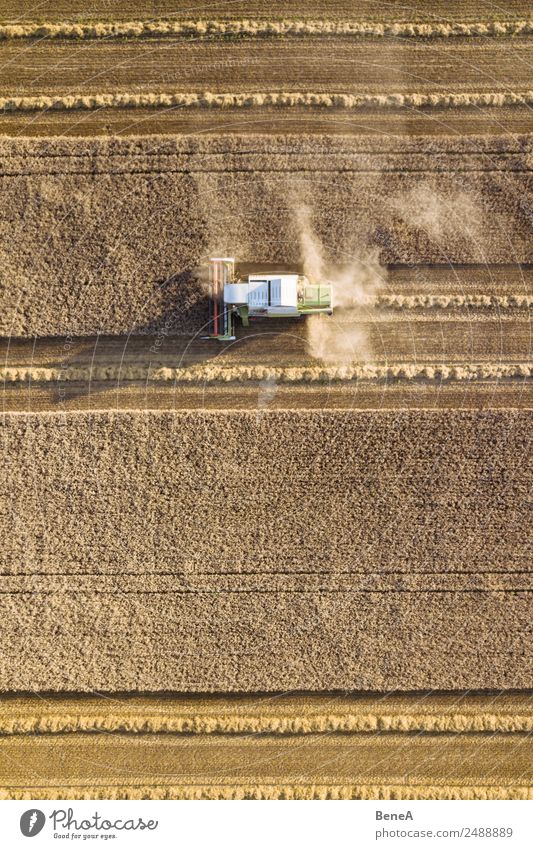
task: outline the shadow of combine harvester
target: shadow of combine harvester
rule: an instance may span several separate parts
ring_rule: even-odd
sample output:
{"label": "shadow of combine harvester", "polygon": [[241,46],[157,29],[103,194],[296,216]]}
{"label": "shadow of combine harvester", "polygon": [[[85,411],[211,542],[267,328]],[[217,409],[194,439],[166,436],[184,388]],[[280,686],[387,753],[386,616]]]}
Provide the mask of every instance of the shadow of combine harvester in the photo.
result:
{"label": "shadow of combine harvester", "polygon": [[161,376],[150,378],[159,369],[171,369],[175,377],[168,379],[172,386],[180,370],[203,365],[222,356],[249,364],[266,364],[292,344],[297,350],[303,345],[301,318],[312,313],[331,313],[330,288],[328,284],[311,285],[298,266],[262,265],[241,264],[236,271],[232,259],[215,259],[210,262],[210,284],[202,283],[197,270],[188,269],[162,281],[156,286],[153,300],[147,304],[148,321],[136,324],[125,334],[71,338],[66,352],[61,338],[44,340],[39,344],[47,347],[39,359],[45,368],[53,369],[58,375],[41,386],[49,404],[57,407],[89,396],[93,398],[104,395],[108,405],[110,393],[121,391],[126,386],[161,384]]}

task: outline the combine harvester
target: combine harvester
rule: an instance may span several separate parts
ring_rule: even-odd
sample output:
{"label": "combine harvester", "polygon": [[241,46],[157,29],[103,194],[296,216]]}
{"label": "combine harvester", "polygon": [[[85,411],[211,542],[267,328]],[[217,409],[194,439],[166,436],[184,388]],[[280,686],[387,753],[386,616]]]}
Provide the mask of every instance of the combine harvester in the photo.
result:
{"label": "combine harvester", "polygon": [[209,280],[210,288],[210,334],[205,337],[225,341],[234,341],[234,318],[239,316],[244,326],[248,326],[251,320],[275,318],[300,318],[307,315],[332,314],[331,285],[321,283],[311,283],[306,276],[296,273],[267,273],[255,272],[241,278],[235,278],[235,258],[211,258]]}

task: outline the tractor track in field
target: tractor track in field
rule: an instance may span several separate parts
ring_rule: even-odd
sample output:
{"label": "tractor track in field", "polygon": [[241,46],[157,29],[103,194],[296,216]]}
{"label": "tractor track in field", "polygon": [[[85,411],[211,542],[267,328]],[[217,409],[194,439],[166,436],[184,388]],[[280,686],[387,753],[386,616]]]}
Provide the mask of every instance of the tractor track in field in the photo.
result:
{"label": "tractor track in field", "polygon": [[531,107],[524,105],[511,107],[464,108],[453,110],[447,108],[415,109],[409,108],[367,109],[363,111],[294,106],[289,110],[264,107],[251,109],[227,108],[221,110],[168,108],[134,108],[86,110],[46,110],[38,112],[0,112],[0,133],[8,137],[45,138],[101,138],[103,130],[109,135],[123,138],[160,135],[194,135],[236,137],[269,134],[273,135],[302,133],[335,137],[348,135],[382,139],[391,134],[440,138],[444,135],[460,136],[485,135],[490,137],[528,133],[531,129]]}
{"label": "tractor track in field", "polygon": [[[531,799],[531,739],[527,734],[493,735],[484,740],[479,734],[456,733],[408,735],[400,732],[388,734],[347,734],[343,733],[291,735],[209,734],[112,734],[36,735],[32,740],[10,735],[0,741],[2,761],[14,766],[0,772],[1,799],[88,799],[129,799],[310,800],[377,799],[382,800],[435,799]],[[99,764],[106,762],[105,777]]]}

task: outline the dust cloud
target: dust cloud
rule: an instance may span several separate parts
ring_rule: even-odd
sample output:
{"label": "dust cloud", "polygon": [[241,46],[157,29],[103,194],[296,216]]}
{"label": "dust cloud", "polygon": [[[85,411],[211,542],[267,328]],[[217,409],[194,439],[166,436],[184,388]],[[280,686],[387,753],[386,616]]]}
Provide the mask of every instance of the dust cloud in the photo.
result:
{"label": "dust cloud", "polygon": [[466,238],[479,245],[482,239],[482,213],[479,205],[471,195],[463,191],[457,191],[450,197],[445,197],[428,185],[421,184],[403,197],[394,199],[392,203],[393,207],[409,225],[426,233],[429,238],[436,242],[443,241],[447,242],[458,237]]}
{"label": "dust cloud", "polygon": [[329,282],[332,286],[333,316],[312,316],[307,321],[307,347],[311,356],[327,364],[336,365],[345,365],[362,360],[367,361],[373,357],[368,335],[361,325],[361,316],[383,286],[386,278],[386,269],[379,263],[378,249],[366,249],[357,257],[339,266],[331,266],[326,261],[323,246],[312,226],[312,208],[303,204],[294,208],[294,219],[299,238],[300,254],[304,272],[311,281]]}

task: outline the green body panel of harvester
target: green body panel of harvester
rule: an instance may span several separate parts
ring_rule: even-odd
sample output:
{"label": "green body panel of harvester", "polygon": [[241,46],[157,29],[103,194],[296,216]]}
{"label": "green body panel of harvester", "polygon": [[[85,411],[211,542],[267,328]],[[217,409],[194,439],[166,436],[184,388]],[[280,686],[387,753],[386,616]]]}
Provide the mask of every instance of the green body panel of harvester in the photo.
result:
{"label": "green body panel of harvester", "polygon": [[314,285],[305,285],[303,291],[303,301],[298,304],[298,311],[303,315],[319,311],[331,309],[331,286],[328,284],[316,284]]}

